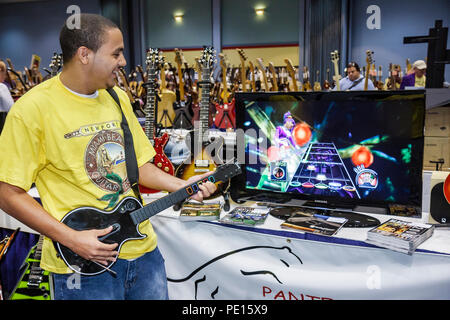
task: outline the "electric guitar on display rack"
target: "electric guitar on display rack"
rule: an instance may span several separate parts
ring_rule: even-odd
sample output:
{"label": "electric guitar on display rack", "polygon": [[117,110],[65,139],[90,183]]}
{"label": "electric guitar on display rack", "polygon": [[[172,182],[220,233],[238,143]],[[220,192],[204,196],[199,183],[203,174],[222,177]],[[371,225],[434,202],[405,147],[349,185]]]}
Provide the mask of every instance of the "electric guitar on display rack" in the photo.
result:
{"label": "electric guitar on display rack", "polygon": [[310,74],[307,66],[304,66],[303,69],[303,91],[307,92],[312,91],[312,87],[310,83]]}
{"label": "electric guitar on display rack", "polygon": [[192,107],[192,100],[186,100],[183,77],[182,66],[184,63],[184,59],[181,49],[175,48],[175,62],[177,63],[177,67],[178,77],[179,99],[174,105],[175,112],[174,127],[184,129],[192,129],[193,127],[192,118],[193,114]]}
{"label": "electric guitar on display rack", "polygon": [[247,58],[243,50],[244,49],[236,49],[238,52],[240,57],[241,65],[240,67],[241,81],[242,88],[241,89],[242,92],[247,92],[247,80],[246,73],[245,62],[247,59]]}
{"label": "electric guitar on display rack", "polygon": [[[157,81],[157,72],[164,63],[164,59],[160,54],[159,49],[150,48],[147,53],[146,63],[147,65],[147,82],[146,86],[147,92],[146,96],[145,119],[145,125],[144,129],[146,135],[151,142],[156,152],[156,153],[153,159],[153,164],[160,169],[167,173],[174,175],[174,167],[164,152],[164,148],[170,138],[167,132],[163,133],[159,138],[155,134],[156,91]],[[141,193],[155,193],[161,191],[159,190],[150,189],[143,186],[139,185],[139,189]]]}
{"label": "electric guitar on display rack", "polygon": [[249,66],[251,77],[251,84],[252,92],[256,92],[257,91],[256,86],[256,82],[255,69],[253,64],[250,60],[249,62]]}
{"label": "electric guitar on display rack", "polygon": [[[197,87],[198,87],[196,95],[197,95],[197,103],[192,103],[191,106],[193,113],[192,122],[195,128],[196,128],[199,123],[200,116],[201,110],[201,104],[198,98],[201,97],[201,91],[202,93],[201,85],[197,80]],[[210,117],[208,117],[208,127],[210,128],[213,126],[214,122],[213,118],[216,112],[216,108],[215,104],[210,101],[209,110]],[[201,76],[201,67],[197,58],[196,60],[196,65],[195,69],[200,72],[198,72],[198,77],[200,80]],[[218,95],[220,90],[219,89],[217,93]],[[211,96],[211,91],[210,94]]]}
{"label": "electric guitar on display rack", "polygon": [[53,285],[51,273],[40,268],[40,262],[44,237],[40,235],[38,242],[29,252],[20,270],[25,269],[22,274],[18,282],[9,297],[9,300],[53,300]]}
{"label": "electric guitar on display rack", "polygon": [[382,90],[383,90],[384,85],[382,81],[382,67],[380,64],[378,71],[378,79],[376,84],[376,88],[381,91]]}
{"label": "electric guitar on display rack", "polygon": [[270,74],[271,74],[271,81],[272,85],[271,90],[272,91],[278,92],[279,91],[278,87],[277,78],[274,66],[272,62],[269,62],[269,66],[268,66]]}
{"label": "electric guitar on display rack", "polygon": [[[203,51],[201,59],[199,61],[202,67],[202,75],[200,83],[202,87],[201,94],[199,124],[195,131],[191,131],[191,156],[184,161],[176,170],[175,175],[181,179],[186,180],[193,176],[214,170],[218,165],[223,163],[221,156],[224,144],[224,138],[220,136],[216,136],[213,141],[209,139],[209,132],[208,121],[210,116],[209,112],[211,79],[211,71],[214,64],[214,49],[211,47],[206,47]],[[212,197],[217,197],[222,190],[222,185],[219,185],[217,191]]]}
{"label": "electric guitar on display rack", "polygon": [[135,97],[133,95],[129,85],[128,77],[127,77],[125,69],[122,67],[119,68],[118,76],[117,81],[118,79],[119,84],[127,94],[127,95],[129,98],[132,105],[134,105],[135,101]]}
{"label": "electric guitar on display rack", "polygon": [[269,88],[266,72],[262,59],[263,58],[257,58],[257,62],[262,75],[263,79],[264,88],[266,92],[270,91]]}
{"label": "electric guitar on display rack", "polygon": [[334,82],[335,80],[336,90],[339,91],[340,91],[340,81],[341,77],[339,71],[339,67],[338,63],[339,59],[339,53],[336,49],[335,51],[332,51],[330,55],[331,55],[331,60],[334,66],[335,75],[333,77]]}
{"label": "electric guitar on display rack", "polygon": [[52,56],[51,62],[49,66],[51,70],[50,72],[50,76],[52,77],[56,76],[62,66],[62,55],[60,54],[54,53],[53,58]]}
{"label": "electric guitar on display rack", "polygon": [[25,81],[20,73],[15,70],[11,61],[9,58],[6,58],[7,64],[8,64],[7,73],[11,82],[12,92],[14,96],[18,98],[19,97],[29,90]]}
{"label": "electric guitar on display rack", "polygon": [[290,59],[284,59],[285,62],[287,67],[287,70],[291,79],[292,87],[290,84],[290,88],[292,88],[294,92],[298,92],[299,90],[299,86],[296,79],[296,71],[294,68]]}
{"label": "electric guitar on display rack", "polygon": [[373,59],[372,57],[373,51],[369,50],[366,50],[366,64],[367,62],[365,78],[364,83],[364,91],[367,91],[368,89],[368,82],[370,70],[373,63]]}
{"label": "electric guitar on display rack", "polygon": [[411,73],[412,67],[412,65],[409,58],[407,58],[406,61],[406,73],[407,75]]}
{"label": "electric guitar on display rack", "polygon": [[[16,237],[16,236],[20,230],[20,226],[10,235],[5,236],[1,241],[0,239],[0,261],[1,263],[2,259],[6,254],[13,243]],[[0,274],[0,301],[4,300],[2,286],[1,272]]]}
{"label": "electric guitar on display rack", "polygon": [[235,101],[234,96],[229,103],[229,94],[226,75],[227,71],[227,67],[224,54],[219,54],[220,59],[220,64],[222,71],[222,75],[223,95],[222,104],[216,103],[216,113],[214,119],[214,123],[216,128],[225,129],[235,129],[236,127],[235,105]]}
{"label": "electric guitar on display rack", "polygon": [[167,88],[166,79],[166,72],[165,63],[162,63],[160,71],[160,80],[161,80],[159,93],[160,101],[158,102],[157,115],[157,121],[158,125],[162,125],[165,129],[166,128],[173,126],[173,122],[176,115],[174,110],[173,105],[176,101],[176,94],[171,90]]}

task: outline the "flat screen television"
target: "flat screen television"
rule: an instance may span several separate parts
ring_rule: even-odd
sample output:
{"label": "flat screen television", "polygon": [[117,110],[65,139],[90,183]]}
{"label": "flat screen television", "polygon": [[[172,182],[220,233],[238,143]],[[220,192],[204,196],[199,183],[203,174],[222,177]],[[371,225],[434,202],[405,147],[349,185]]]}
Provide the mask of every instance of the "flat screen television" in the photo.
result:
{"label": "flat screen television", "polygon": [[419,90],[389,92],[379,91],[243,93],[236,93],[236,113],[238,148],[238,157],[244,173],[234,179],[231,195],[234,200],[263,200],[271,202],[283,202],[293,200],[304,200],[311,204],[317,203],[323,206],[348,208],[359,206],[386,208],[392,204],[421,208],[425,104],[425,90]]}

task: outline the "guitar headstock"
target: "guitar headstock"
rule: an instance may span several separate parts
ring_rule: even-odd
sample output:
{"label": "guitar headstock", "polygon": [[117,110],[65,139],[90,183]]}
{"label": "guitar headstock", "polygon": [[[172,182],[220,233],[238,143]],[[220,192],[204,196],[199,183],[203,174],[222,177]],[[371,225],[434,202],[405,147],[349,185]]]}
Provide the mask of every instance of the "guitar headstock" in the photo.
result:
{"label": "guitar headstock", "polygon": [[200,57],[199,62],[203,69],[211,69],[216,61],[215,56],[215,51],[213,47],[204,47],[201,58]]}
{"label": "guitar headstock", "polygon": [[366,50],[366,62],[368,66],[369,64],[369,66],[374,63],[373,56],[373,54],[374,52],[370,50]]}
{"label": "guitar headstock", "polygon": [[292,78],[292,75],[296,72],[292,63],[291,60],[286,58],[287,59],[284,59],[285,64],[286,62],[287,69],[289,73],[291,76]]}
{"label": "guitar headstock", "polygon": [[164,65],[164,58],[161,54],[162,52],[157,48],[150,48],[147,52],[146,61],[147,71],[147,75],[148,81],[153,82],[157,81],[156,80],[156,74],[159,69]]}
{"label": "guitar headstock", "polygon": [[56,74],[62,66],[62,54],[59,54],[55,52],[51,60],[51,62],[49,65],[52,74]]}
{"label": "guitar headstock", "polygon": [[242,64],[244,64],[247,59],[247,55],[246,57],[245,53],[243,49],[235,49],[238,51],[240,58]]}
{"label": "guitar headstock", "polygon": [[264,66],[262,58],[258,58],[256,59],[260,69],[261,69],[262,72],[265,72],[265,66]]}
{"label": "guitar headstock", "polygon": [[185,61],[183,54],[181,49],[176,48],[174,49],[175,53],[175,61],[179,67],[181,67]]}
{"label": "guitar headstock", "polygon": [[331,61],[334,63],[337,63],[339,60],[339,54],[338,50],[335,50],[330,53],[331,57]]}
{"label": "guitar headstock", "polygon": [[221,53],[219,55],[220,61],[220,65],[223,70],[227,70],[228,66],[228,65],[225,54]]}
{"label": "guitar headstock", "polygon": [[309,71],[307,66],[304,66],[303,69],[303,79],[306,81],[308,81],[310,76]]}
{"label": "guitar headstock", "polygon": [[269,62],[269,63],[268,67],[270,71],[272,74],[276,73],[275,68],[272,62]]}

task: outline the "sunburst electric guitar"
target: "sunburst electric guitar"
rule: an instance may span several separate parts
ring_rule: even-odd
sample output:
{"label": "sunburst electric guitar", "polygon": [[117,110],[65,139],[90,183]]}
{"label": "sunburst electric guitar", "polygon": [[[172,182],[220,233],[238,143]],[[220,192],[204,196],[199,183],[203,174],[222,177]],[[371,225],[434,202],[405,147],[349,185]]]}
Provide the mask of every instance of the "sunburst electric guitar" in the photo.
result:
{"label": "sunburst electric guitar", "polygon": [[[214,140],[210,140],[208,134],[209,130],[208,125],[209,116],[210,94],[211,81],[210,76],[212,67],[214,63],[214,49],[211,47],[206,47],[203,51],[201,59],[199,61],[202,68],[201,89],[200,114],[197,128],[189,134],[191,149],[191,156],[186,159],[176,170],[176,176],[185,180],[191,177],[211,171],[214,171],[218,164],[222,164],[223,162],[221,155],[223,149],[224,141],[223,137],[217,136]],[[220,185],[217,191],[212,197],[218,196],[222,189],[222,185]]]}
{"label": "sunburst electric guitar", "polygon": [[[155,136],[155,120],[156,98],[156,91],[155,91],[157,80],[157,71],[164,63],[163,58],[160,54],[159,50],[157,49],[150,48],[147,54],[146,65],[147,63],[147,89],[145,113],[145,125],[144,129],[147,136],[152,143],[156,152],[156,154],[153,159],[154,165],[168,174],[174,175],[175,170],[171,162],[164,152],[164,148],[169,139],[168,133],[163,133],[160,137]],[[150,189],[140,185],[139,188],[141,193],[152,193],[159,192],[159,190]]]}

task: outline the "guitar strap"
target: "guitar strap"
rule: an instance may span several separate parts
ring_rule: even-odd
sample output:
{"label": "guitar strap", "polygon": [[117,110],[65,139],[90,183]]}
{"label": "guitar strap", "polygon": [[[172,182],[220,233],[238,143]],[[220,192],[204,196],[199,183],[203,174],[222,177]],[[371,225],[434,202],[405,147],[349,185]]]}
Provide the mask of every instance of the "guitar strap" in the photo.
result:
{"label": "guitar strap", "polygon": [[353,84],[346,90],[349,90],[356,86],[357,85],[365,79],[364,77],[363,77],[359,79],[353,82]]}
{"label": "guitar strap", "polygon": [[138,181],[139,177],[139,173],[132,135],[130,131],[128,123],[122,109],[119,98],[113,88],[106,89],[118,105],[122,115],[121,127],[123,131],[124,136],[125,154],[126,166],[128,179],[134,192],[141,204],[143,204],[142,198],[139,189]]}

